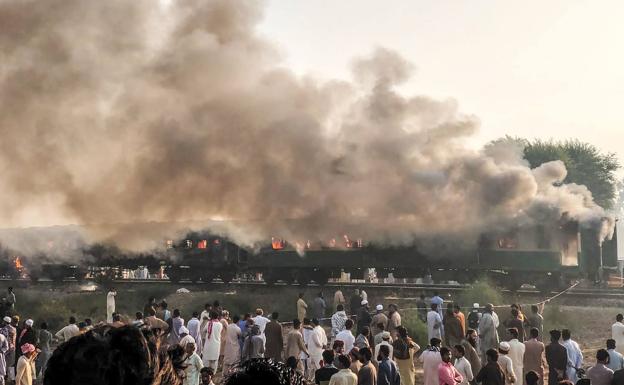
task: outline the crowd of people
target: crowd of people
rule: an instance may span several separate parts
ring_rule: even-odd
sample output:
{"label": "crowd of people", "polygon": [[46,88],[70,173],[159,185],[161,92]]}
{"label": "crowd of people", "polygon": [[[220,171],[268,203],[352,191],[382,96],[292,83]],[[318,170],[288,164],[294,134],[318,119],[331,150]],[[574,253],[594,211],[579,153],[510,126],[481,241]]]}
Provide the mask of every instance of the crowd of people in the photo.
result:
{"label": "crowd of people", "polygon": [[[267,317],[263,309],[257,308],[253,313],[232,315],[217,301],[206,303],[203,309],[191,312],[187,320],[179,309],[170,310],[166,301],[152,298],[130,320],[115,312],[115,290],[107,294],[107,320],[94,324],[89,318],[79,322],[71,316],[67,325],[52,334],[44,321],[37,329],[31,319],[21,320],[18,315],[6,316],[0,328],[0,384],[30,385],[41,381],[45,384],[117,384],[212,385],[216,377],[226,385],[247,384],[392,385],[412,385],[416,383],[416,361],[422,362],[424,385],[543,385],[546,378],[549,385],[567,385],[590,380],[592,385],[624,385],[624,317],[619,313],[612,327],[612,337],[596,355],[596,364],[585,372],[581,349],[568,329],[549,331],[550,343],[543,344],[543,307],[534,305],[526,316],[519,304],[506,308],[475,304],[465,315],[460,304],[447,303],[436,293],[427,301],[423,294],[416,304],[419,317],[426,324],[429,344],[422,349],[410,336],[396,304],[369,306],[367,293],[357,289],[347,301],[341,290],[337,290],[330,306],[320,292],[308,306],[302,293],[296,302],[297,318],[283,323],[276,311]],[[10,288],[9,312],[15,305],[15,295]]]}

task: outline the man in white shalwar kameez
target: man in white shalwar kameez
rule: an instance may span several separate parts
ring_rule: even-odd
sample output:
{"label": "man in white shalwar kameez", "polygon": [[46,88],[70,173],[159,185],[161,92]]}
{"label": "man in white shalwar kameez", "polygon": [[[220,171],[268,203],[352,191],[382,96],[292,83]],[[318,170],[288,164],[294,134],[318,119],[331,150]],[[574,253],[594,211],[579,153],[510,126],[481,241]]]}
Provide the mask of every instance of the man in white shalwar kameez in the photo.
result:
{"label": "man in white shalwar kameez", "polygon": [[482,356],[482,361],[485,362],[486,352],[490,349],[497,349],[499,344],[499,339],[497,329],[497,324],[496,320],[493,316],[493,304],[487,304],[484,311],[479,324],[479,331],[480,344]]}
{"label": "man in white shalwar kameez", "polygon": [[198,346],[201,347],[202,345],[201,333],[200,326],[200,322],[198,318],[198,313],[194,312],[192,317],[187,323],[187,327],[189,331],[189,333],[188,334],[192,336],[195,341],[196,347]]}
{"label": "man in white shalwar kameez", "polygon": [[328,342],[326,334],[324,330],[320,325],[320,323],[317,319],[313,319],[313,325],[314,327],[310,335],[310,339],[308,343],[308,350],[310,358],[310,369],[308,374],[309,378],[314,378],[314,374],[316,370],[320,369],[320,363],[323,359],[322,354],[324,349]]}
{"label": "man in white shalwar kameez", "polygon": [[424,385],[439,385],[438,367],[442,360],[440,353],[440,346],[441,340],[435,337],[430,340],[430,344],[422,354],[421,353],[420,360],[423,365]]}
{"label": "man in white shalwar kameez", "polygon": [[204,366],[212,368],[215,373],[217,372],[218,363],[220,354],[221,342],[221,335],[223,326],[218,319],[218,314],[213,311],[210,314],[210,320],[206,325],[204,330],[205,334],[202,359]]}
{"label": "man in white shalwar kameez", "polygon": [[616,317],[616,322],[612,325],[611,329],[612,333],[612,338],[616,343],[616,348],[615,350],[621,354],[624,354],[624,315],[618,313]]}
{"label": "man in white shalwar kameez", "polygon": [[570,331],[567,329],[562,329],[562,345],[566,348],[567,352],[568,361],[566,369],[566,377],[575,384],[579,379],[577,375],[577,369],[582,368],[583,364],[583,356],[578,343],[572,340]]}
{"label": "man in white shalwar kameez", "polygon": [[234,316],[232,323],[228,324],[227,328],[226,328],[223,364],[223,373],[226,374],[228,373],[230,368],[240,360],[241,356],[241,350],[239,340],[242,333],[240,328],[237,324],[239,320],[239,316]]}
{"label": "man in white shalwar kameez", "polygon": [[110,323],[109,324],[113,322],[113,313],[115,313],[115,300],[116,292],[114,288],[111,288],[107,295],[107,323]]}
{"label": "man in white shalwar kameez", "polygon": [[512,361],[512,365],[516,381],[513,385],[523,385],[524,379],[523,367],[524,365],[524,355],[526,347],[523,343],[519,341],[518,337],[519,333],[516,328],[511,328],[507,330],[512,338],[508,343],[510,347],[509,351],[508,356]]}

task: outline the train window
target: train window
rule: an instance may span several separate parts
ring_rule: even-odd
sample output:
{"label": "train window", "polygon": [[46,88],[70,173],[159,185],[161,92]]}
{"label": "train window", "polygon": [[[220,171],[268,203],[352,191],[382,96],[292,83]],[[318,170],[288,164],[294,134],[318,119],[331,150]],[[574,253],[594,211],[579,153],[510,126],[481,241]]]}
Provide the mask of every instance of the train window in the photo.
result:
{"label": "train window", "polygon": [[167,240],[165,245],[167,249],[172,249],[174,248],[174,244],[173,240]]}
{"label": "train window", "polygon": [[285,241],[281,239],[273,237],[272,236],[272,240],[271,245],[272,243],[272,249],[276,250],[280,250],[285,248]]}
{"label": "train window", "polygon": [[206,249],[207,247],[208,241],[206,240],[200,240],[197,245],[197,248],[200,249]]}
{"label": "train window", "polygon": [[186,240],[185,243],[185,247],[190,249],[191,248],[193,247],[193,241],[191,240]]}

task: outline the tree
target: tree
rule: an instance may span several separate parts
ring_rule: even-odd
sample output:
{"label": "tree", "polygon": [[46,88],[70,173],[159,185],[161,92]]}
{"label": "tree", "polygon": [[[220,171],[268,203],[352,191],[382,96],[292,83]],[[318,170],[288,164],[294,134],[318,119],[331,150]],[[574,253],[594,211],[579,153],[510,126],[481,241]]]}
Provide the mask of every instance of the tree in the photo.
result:
{"label": "tree", "polygon": [[511,141],[521,144],[524,149],[524,157],[529,163],[531,168],[535,168],[546,162],[557,160],[561,160],[566,166],[568,173],[563,183],[574,183],[584,185],[591,191],[596,203],[606,209],[613,209],[618,193],[618,182],[615,173],[620,167],[619,161],[614,153],[601,153],[594,145],[577,140],[555,141],[529,140],[507,136],[491,143]]}
{"label": "tree", "polygon": [[615,154],[611,153],[603,154],[593,145],[575,140],[570,140],[559,142],[535,140],[527,143],[524,149],[524,157],[530,163],[531,167],[536,167],[547,161],[558,160],[563,161],[568,171],[567,176],[563,183],[573,183],[585,185],[591,191],[595,201],[605,209],[611,209],[615,204],[617,181],[615,173],[620,166]]}

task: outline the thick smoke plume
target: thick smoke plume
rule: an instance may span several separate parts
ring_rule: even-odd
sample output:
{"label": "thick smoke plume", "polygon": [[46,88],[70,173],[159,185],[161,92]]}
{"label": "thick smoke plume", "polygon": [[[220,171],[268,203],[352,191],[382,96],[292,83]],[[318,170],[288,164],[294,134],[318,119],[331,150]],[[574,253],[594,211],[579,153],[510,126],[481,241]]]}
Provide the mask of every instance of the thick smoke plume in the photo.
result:
{"label": "thick smoke plume", "polygon": [[[152,0],[50,0],[46,1],[4,0],[0,2],[0,221],[4,227],[73,223],[91,225],[90,239],[113,239],[126,248],[141,248],[146,238],[161,242],[163,234],[211,219],[226,219],[219,229],[241,242],[250,243],[277,235],[291,240],[330,239],[346,234],[367,240],[397,244],[440,233],[475,243],[480,232],[538,220],[556,223],[563,214],[588,223],[604,215],[584,186],[560,185],[567,172],[561,162],[551,162],[532,170],[523,162],[520,149],[499,142],[480,151],[468,150],[463,142],[478,129],[478,118],[460,113],[456,101],[403,95],[395,89],[411,77],[413,68],[398,53],[381,48],[353,62],[353,82],[316,80],[297,76],[282,66],[277,51],[254,30],[262,15],[262,3],[245,0],[177,1],[161,6]],[[127,232],[128,224],[151,222],[179,223],[166,230]]]}

